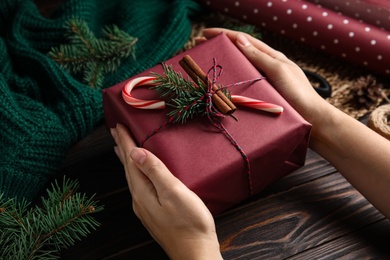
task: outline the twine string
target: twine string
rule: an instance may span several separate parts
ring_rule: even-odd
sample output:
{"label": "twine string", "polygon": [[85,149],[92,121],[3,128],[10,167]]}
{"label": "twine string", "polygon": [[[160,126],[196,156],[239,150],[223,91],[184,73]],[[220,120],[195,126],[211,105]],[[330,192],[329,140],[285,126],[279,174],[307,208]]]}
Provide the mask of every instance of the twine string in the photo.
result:
{"label": "twine string", "polygon": [[[213,58],[213,66],[209,70],[207,74],[208,76],[211,71],[213,76],[212,80],[207,80],[208,84],[207,88],[206,109],[206,113],[210,123],[220,131],[238,151],[244,160],[246,168],[247,173],[249,192],[251,196],[253,193],[253,188],[251,174],[251,167],[249,158],[243,149],[229,132],[222,122],[225,116],[214,107],[212,100],[212,95],[215,91],[213,91],[212,86],[217,82],[218,78],[222,75],[223,71],[222,66],[217,64],[216,58]],[[243,83],[239,82],[234,84],[241,85]],[[254,82],[254,79],[249,81]],[[221,88],[219,88],[217,91],[220,91]]]}

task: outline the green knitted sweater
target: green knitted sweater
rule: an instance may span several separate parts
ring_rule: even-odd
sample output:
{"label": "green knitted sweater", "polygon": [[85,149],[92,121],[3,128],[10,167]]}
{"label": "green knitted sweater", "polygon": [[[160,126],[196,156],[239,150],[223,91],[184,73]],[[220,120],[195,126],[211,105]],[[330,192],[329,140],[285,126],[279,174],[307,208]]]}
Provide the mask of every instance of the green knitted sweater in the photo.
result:
{"label": "green knitted sweater", "polygon": [[170,57],[176,51],[182,47],[189,36],[191,29],[189,17],[199,10],[199,6],[190,0],[67,0],[49,19],[42,16],[33,0],[1,0],[0,5],[0,186],[0,191],[6,198],[15,197],[32,200],[56,172],[71,145],[92,130],[103,119],[102,99],[101,92],[93,89],[78,81],[49,58],[47,54],[51,47],[66,43],[64,24],[71,18],[79,18],[87,22],[92,31],[98,36],[104,26],[114,24],[131,35],[138,38],[136,49],[136,61],[131,58],[124,61],[118,71],[105,77],[104,86],[109,87]]}

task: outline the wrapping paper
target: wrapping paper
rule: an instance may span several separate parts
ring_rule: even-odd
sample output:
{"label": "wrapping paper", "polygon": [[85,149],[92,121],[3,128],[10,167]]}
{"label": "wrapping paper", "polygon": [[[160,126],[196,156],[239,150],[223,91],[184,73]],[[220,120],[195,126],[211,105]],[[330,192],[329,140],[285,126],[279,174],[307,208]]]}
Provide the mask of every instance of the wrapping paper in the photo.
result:
{"label": "wrapping paper", "polygon": [[335,12],[339,12],[346,16],[348,16],[360,21],[385,30],[390,31],[390,1],[386,0],[350,0],[346,1],[334,0],[307,0],[309,1],[318,4]]}
{"label": "wrapping paper", "polygon": [[[253,187],[253,193],[249,194],[249,182],[245,162],[238,151],[216,127],[211,124],[205,116],[190,120],[185,124],[175,123],[165,127],[145,142],[144,147],[158,156],[177,177],[200,197],[214,215],[259,192],[265,187],[282,177],[304,165],[306,153],[311,127],[278,93],[265,79],[249,85],[245,84],[231,88],[232,93],[270,102],[283,106],[284,110],[283,114],[279,115],[252,109],[239,107],[234,114],[238,121],[230,117],[224,118],[223,123],[233,137],[248,156],[251,164],[251,179]],[[223,68],[223,74],[218,80],[218,84],[227,85],[245,80],[256,78],[262,76],[225,35],[222,34],[189,50],[165,62],[168,65],[172,65],[174,70],[185,73],[178,63],[184,54],[189,54],[205,72],[213,65],[213,57]],[[135,140],[139,143],[152,131],[166,121],[169,108],[161,110],[143,110],[132,107],[125,103],[121,94],[122,89],[128,80],[105,90],[103,96],[106,123],[109,128],[115,127],[117,123],[122,123],[129,128]],[[138,88],[131,93],[136,97],[147,100],[155,99],[153,91],[147,88]],[[162,66],[158,65],[134,77],[150,76],[150,72],[162,73]]]}
{"label": "wrapping paper", "polygon": [[382,75],[390,76],[390,3],[386,0],[352,0],[348,1],[330,0],[312,0],[308,1],[298,0],[244,0],[234,1],[212,0],[201,0],[201,2],[213,9],[251,23],[316,48],[328,53],[342,58],[354,64],[360,65]]}

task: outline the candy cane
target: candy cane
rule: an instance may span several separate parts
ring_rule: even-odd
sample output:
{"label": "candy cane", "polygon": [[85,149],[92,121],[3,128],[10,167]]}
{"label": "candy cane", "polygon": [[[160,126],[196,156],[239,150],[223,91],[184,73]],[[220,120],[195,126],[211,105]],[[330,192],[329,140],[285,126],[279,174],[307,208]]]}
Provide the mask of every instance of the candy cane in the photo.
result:
{"label": "candy cane", "polygon": [[156,77],[146,76],[144,77],[138,77],[131,80],[127,83],[125,85],[122,90],[122,96],[125,102],[131,106],[136,108],[143,109],[161,109],[165,108],[165,102],[160,100],[144,100],[138,99],[132,96],[131,93],[132,90],[137,87],[147,85],[152,86],[157,85],[152,81],[156,80]]}
{"label": "candy cane", "polygon": [[[125,102],[131,106],[136,108],[143,109],[161,109],[165,108],[165,102],[160,100],[144,100],[138,99],[132,96],[131,92],[134,88],[147,85],[152,86],[157,85],[152,81],[156,80],[156,77],[146,76],[144,77],[138,77],[133,79],[126,83],[122,91],[122,95]],[[238,95],[231,95],[231,101],[235,104],[273,113],[280,114],[283,112],[283,107],[270,103]]]}
{"label": "candy cane", "polygon": [[235,104],[244,106],[256,109],[273,113],[280,114],[284,111],[283,107],[274,104],[259,100],[237,95],[232,95],[231,98],[232,102]]}

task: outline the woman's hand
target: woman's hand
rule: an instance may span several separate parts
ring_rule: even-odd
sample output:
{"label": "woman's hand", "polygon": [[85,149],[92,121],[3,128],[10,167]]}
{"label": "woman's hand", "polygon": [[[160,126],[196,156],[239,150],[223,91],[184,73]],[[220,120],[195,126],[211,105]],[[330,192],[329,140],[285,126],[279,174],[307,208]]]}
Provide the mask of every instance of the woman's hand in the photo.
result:
{"label": "woman's hand", "polygon": [[275,50],[261,41],[245,33],[219,28],[211,28],[203,30],[203,34],[206,39],[216,36],[222,32],[226,34],[231,40],[251,62],[258,70],[264,73],[267,79],[277,90],[295,109],[300,114],[309,122],[313,125],[313,133],[323,125],[322,117],[323,113],[329,109],[330,105],[319,96],[314,89],[303,72],[295,63],[290,60],[282,53]]}
{"label": "woman's hand", "polygon": [[134,212],[153,237],[164,249],[171,259],[221,259],[220,251],[213,218],[211,214],[200,198],[186,187],[181,181],[176,178],[158,158],[148,151],[141,148],[137,148],[127,129],[122,125],[118,125],[117,128],[111,129],[111,132],[117,145],[115,150],[120,160],[124,166],[129,187],[132,196]]}
{"label": "woman's hand", "polygon": [[283,54],[273,49],[264,43],[246,34],[230,30],[214,28],[204,30],[204,37],[209,38],[223,32],[229,37],[249,60],[261,71],[266,75],[267,79],[290,104],[309,122],[313,125],[310,141],[310,147],[335,166],[344,177],[377,208],[390,219],[390,142],[367,127],[334,107],[320,97],[314,90],[301,69]]}

